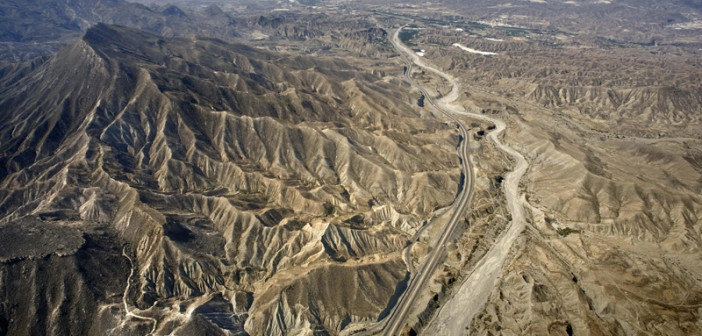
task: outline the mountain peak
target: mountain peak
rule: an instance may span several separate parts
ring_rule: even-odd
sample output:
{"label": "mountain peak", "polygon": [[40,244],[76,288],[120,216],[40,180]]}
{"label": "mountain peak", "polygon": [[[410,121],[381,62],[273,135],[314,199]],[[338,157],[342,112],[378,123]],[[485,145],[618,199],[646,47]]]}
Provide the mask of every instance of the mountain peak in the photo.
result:
{"label": "mountain peak", "polygon": [[126,27],[117,25],[113,25],[102,23],[98,23],[87,30],[82,39],[87,43],[94,47],[103,46],[107,44],[113,45],[138,44],[145,41],[156,39],[156,36],[145,32],[141,30]]}
{"label": "mountain peak", "polygon": [[159,50],[160,43],[163,42],[163,38],[140,30],[116,25],[112,25],[100,23],[88,29],[82,38],[82,41],[92,48],[100,55],[108,58],[119,59],[136,59],[150,63],[161,63],[165,55]]}
{"label": "mountain peak", "polygon": [[187,16],[187,14],[182,10],[178,7],[174,5],[169,5],[161,12],[164,14],[168,16],[173,16],[180,17],[182,18]]}

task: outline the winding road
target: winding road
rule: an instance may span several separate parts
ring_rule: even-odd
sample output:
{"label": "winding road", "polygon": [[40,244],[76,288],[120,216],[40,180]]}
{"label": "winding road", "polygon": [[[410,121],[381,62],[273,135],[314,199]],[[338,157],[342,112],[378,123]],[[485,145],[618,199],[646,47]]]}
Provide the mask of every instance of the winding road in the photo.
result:
{"label": "winding road", "polygon": [[[403,57],[407,63],[407,68],[404,75],[406,80],[419,89],[425,97],[425,101],[447,116],[451,120],[457,124],[461,140],[458,147],[458,153],[462,163],[462,170],[464,181],[462,190],[452,205],[453,212],[435,246],[429,253],[425,262],[416,274],[412,275],[408,282],[407,289],[402,293],[395,306],[384,320],[355,335],[395,335],[404,327],[406,318],[414,304],[417,297],[426,283],[434,273],[436,268],[441,262],[446,253],[446,246],[456,227],[459,224],[473,196],[473,187],[474,177],[473,166],[470,160],[470,152],[468,142],[468,131],[464,124],[453,114],[444,109],[443,104],[437,104],[426,91],[426,90],[412,81],[411,75],[413,63],[411,58]],[[391,41],[401,54],[405,53],[411,57],[414,53],[405,47],[399,42],[398,35],[402,28],[395,32]],[[408,266],[412,272],[411,260],[407,254]],[[427,227],[425,226],[416,234],[415,238]]]}
{"label": "winding road", "polygon": [[447,96],[437,103],[431,97],[424,88],[418,85],[411,79],[412,65],[415,64],[424,67],[419,61],[419,57],[401,43],[398,37],[402,27],[395,32],[392,38],[392,43],[399,52],[406,55],[407,67],[405,78],[422,92],[427,102],[441,112],[458,125],[458,129],[462,139],[459,145],[458,153],[462,163],[462,169],[464,181],[464,188],[453,205],[453,212],[441,235],[417,274],[412,277],[407,289],[385,321],[383,335],[395,335],[404,327],[406,318],[414,304],[417,297],[442,261],[446,253],[446,245],[462,218],[474,194],[474,172],[472,163],[470,159],[470,152],[468,143],[469,137],[467,128],[456,116],[446,109],[443,102],[458,96],[455,89]]}
{"label": "winding road", "polygon": [[[464,107],[451,105],[460,96],[461,88],[456,79],[429,64],[399,41],[399,32],[405,27],[401,27],[392,36],[391,42],[409,63],[405,75],[406,79],[420,90],[430,104],[456,122],[463,140],[459,148],[459,155],[462,159],[465,182],[463,191],[454,204],[454,212],[437,242],[437,246],[432,250],[417,274],[410,279],[407,289],[399,299],[395,307],[388,316],[374,327],[367,330],[363,334],[397,335],[405,325],[406,319],[420,292],[436,269],[446,252],[446,244],[466,210],[473,196],[474,173],[469,151],[467,129],[455,115],[463,115],[495,124],[496,129],[487,136],[498,148],[512,157],[517,162],[512,171],[506,174],[503,184],[508,208],[512,218],[508,228],[479,262],[474,270],[458,288],[456,294],[441,307],[426,329],[437,335],[465,335],[473,316],[481,310],[493,289],[502,267],[514,242],[525,227],[524,198],[519,193],[519,181],[528,168],[528,163],[520,153],[501,142],[499,136],[507,126],[502,120],[491,118],[482,114],[465,111]],[[447,80],[452,86],[451,92],[436,102],[427,93],[425,89],[413,82],[410,73],[414,64]]]}

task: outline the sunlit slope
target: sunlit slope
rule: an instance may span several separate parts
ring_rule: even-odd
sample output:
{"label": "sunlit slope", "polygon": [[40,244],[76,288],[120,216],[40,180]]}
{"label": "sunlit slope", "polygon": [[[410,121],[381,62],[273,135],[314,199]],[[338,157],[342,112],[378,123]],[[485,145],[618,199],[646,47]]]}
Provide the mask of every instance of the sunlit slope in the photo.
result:
{"label": "sunlit slope", "polygon": [[[137,267],[125,296],[127,305],[158,321],[156,330],[186,332],[192,323],[208,324],[214,328],[244,330],[252,334],[278,334],[315,330],[338,331],[351,321],[375,320],[387,306],[399,282],[407,271],[400,252],[416,229],[436,209],[450,204],[455,197],[459,172],[455,148],[458,139],[453,126],[426,118],[397,80],[376,75],[337,59],[297,57],[206,39],[166,39],[127,28],[103,25],[90,29],[84,37],[19,78],[0,93],[0,133],[0,212],[3,223],[30,215],[93,232],[116,237],[107,243],[114,259],[121,260],[123,272],[104,275],[125,282],[129,265],[119,254],[123,244]],[[100,308],[83,311],[84,305],[52,317],[59,324],[76,318],[86,322],[83,331],[116,328],[151,328],[151,320],[130,318],[126,325],[121,292],[104,298],[94,297],[87,301]],[[217,298],[234,303],[237,317],[226,323],[196,312],[217,293]],[[22,307],[51,310],[65,301],[22,302]],[[20,309],[1,312],[6,316],[22,315]],[[331,278],[342,292],[331,291]],[[33,280],[38,287],[44,286],[39,276]],[[14,323],[9,330],[26,330]],[[364,295],[351,291],[361,285]]]}

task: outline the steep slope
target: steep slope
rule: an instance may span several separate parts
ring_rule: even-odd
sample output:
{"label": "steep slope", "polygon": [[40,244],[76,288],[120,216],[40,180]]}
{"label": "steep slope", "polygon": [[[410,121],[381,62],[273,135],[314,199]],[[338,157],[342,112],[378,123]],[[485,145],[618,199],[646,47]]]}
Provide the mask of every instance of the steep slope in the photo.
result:
{"label": "steep slope", "polygon": [[[121,260],[119,271],[101,273],[113,285],[108,292],[99,287],[81,306],[72,306],[80,287],[65,288],[65,295],[49,302],[17,301],[5,291],[1,301],[14,303],[0,310],[12,334],[27,334],[27,323],[44,315],[30,311],[56,311],[56,325],[78,318],[91,333],[148,332],[186,334],[193,328],[260,334],[282,334],[318,331],[337,332],[351,321],[374,320],[385,309],[406,271],[401,252],[411,235],[433,211],[450,204],[458,187],[457,135],[453,126],[426,118],[397,80],[354,67],[341,60],[277,54],[209,39],[168,39],[124,27],[100,25],[90,29],[82,38],[43,63],[25,71],[0,91],[0,144],[0,225],[12,225],[30,218],[80,230],[87,237],[104,237],[104,260]],[[329,290],[329,278],[340,288],[362,286],[364,294]],[[65,273],[92,287],[93,277],[64,268]],[[74,254],[55,258],[72,260],[94,246],[87,243]],[[28,290],[3,276],[3,289]],[[9,271],[17,261],[7,261],[1,266]],[[37,275],[36,288],[49,286]],[[31,256],[23,262],[35,265],[39,260]],[[70,308],[71,314],[56,309],[62,304]],[[212,308],[225,305],[218,316]]]}

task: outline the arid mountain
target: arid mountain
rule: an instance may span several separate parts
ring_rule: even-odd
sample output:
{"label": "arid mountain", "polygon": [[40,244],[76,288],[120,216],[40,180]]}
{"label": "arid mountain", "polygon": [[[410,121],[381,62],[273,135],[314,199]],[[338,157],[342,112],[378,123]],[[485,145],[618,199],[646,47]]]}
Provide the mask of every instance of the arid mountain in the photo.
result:
{"label": "arid mountain", "polygon": [[[626,335],[681,335],[701,333],[699,310],[702,296],[701,182],[702,104],[700,98],[702,71],[696,39],[678,44],[670,41],[688,38],[692,28],[668,35],[655,43],[636,42],[621,34],[616,38],[592,37],[586,25],[577,33],[521,26],[505,22],[471,22],[446,15],[423,19],[417,18],[423,9],[402,8],[413,15],[394,13],[392,17],[412,22],[401,36],[424,61],[456,78],[463,90],[454,103],[477,115],[502,120],[508,126],[503,141],[523,155],[529,166],[520,183],[524,209],[529,213],[523,230],[508,248],[496,243],[491,250],[505,259],[483,258],[484,265],[503,262],[495,273],[481,273],[486,267],[471,261],[457,271],[450,254],[442,272],[437,275],[413,319],[408,317],[405,333],[431,334],[450,329],[451,334]],[[414,71],[414,78],[438,96],[447,94],[451,86],[423,67]],[[471,226],[458,242],[457,253],[469,253],[472,244],[460,245],[462,241],[481,241],[484,227],[479,224]],[[510,13],[513,9],[493,10],[497,13]],[[487,291],[484,302],[476,299]]]}
{"label": "arid mountain", "polygon": [[2,0],[0,4],[0,69],[38,57],[48,57],[74,41],[90,27],[98,23],[114,24],[135,28],[166,37],[187,37],[191,35],[205,36],[231,42],[255,42],[269,49],[301,52],[306,54],[335,55],[339,50],[365,57],[381,57],[392,52],[387,40],[387,31],[367,17],[341,15],[337,12],[306,11],[304,6],[297,4],[297,11],[273,11],[269,9],[276,4],[256,3],[250,8],[224,11],[230,7],[227,3],[188,6],[184,3],[182,9],[172,4],[152,4],[148,7],[144,5],[121,0],[101,1],[86,0],[64,1],[55,0],[43,1],[24,1]]}
{"label": "arid mountain", "polygon": [[702,333],[702,37],[702,6],[699,0],[377,1],[318,0],[306,1],[143,0],[139,5],[122,1],[57,0],[0,3],[0,335],[371,335],[375,334],[424,335],[685,335]]}
{"label": "arid mountain", "polygon": [[[352,321],[374,321],[382,314],[408,271],[400,253],[414,232],[436,210],[452,203],[458,184],[455,127],[426,116],[398,80],[355,67],[339,59],[279,54],[205,38],[170,39],[119,26],[97,25],[71,45],[40,64],[26,64],[8,70],[0,97],[0,228],[11,235],[20,229],[37,232],[37,249],[22,248],[22,240],[4,242],[2,259],[0,320],[8,334],[129,334],[153,331],[186,335],[205,327],[209,334],[237,333],[276,334],[323,332],[336,333]],[[78,236],[71,242],[56,237]]]}
{"label": "arid mountain", "polygon": [[49,56],[82,35],[88,28],[98,23],[117,24],[140,29],[164,36],[183,36],[206,32],[207,37],[230,38],[237,35],[233,28],[234,20],[225,13],[211,9],[199,12],[186,12],[173,5],[150,7],[121,0],[96,1],[92,0],[47,1],[37,0],[1,0],[0,5],[0,60],[26,60],[39,56]]}

